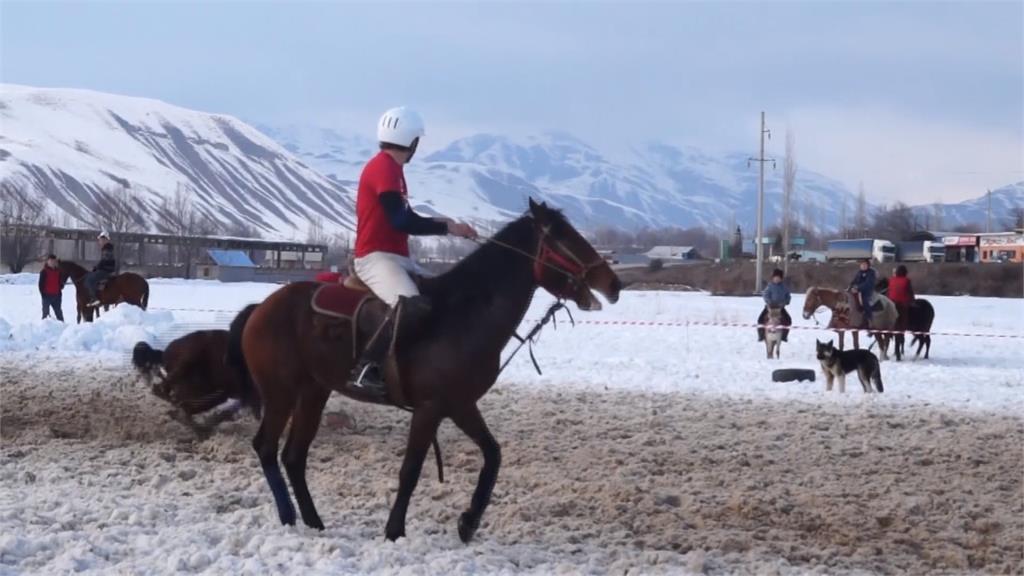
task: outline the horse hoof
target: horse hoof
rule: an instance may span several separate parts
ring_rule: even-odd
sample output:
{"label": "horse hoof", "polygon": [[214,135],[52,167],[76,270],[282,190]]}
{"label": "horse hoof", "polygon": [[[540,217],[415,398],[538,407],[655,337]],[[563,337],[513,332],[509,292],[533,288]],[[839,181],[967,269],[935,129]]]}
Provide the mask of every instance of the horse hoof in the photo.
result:
{"label": "horse hoof", "polygon": [[458,529],[460,540],[464,543],[468,543],[472,538],[479,526],[479,517],[473,517],[469,512],[465,512],[459,516]]}
{"label": "horse hoof", "polygon": [[309,527],[321,531],[325,530],[325,526],[319,517],[308,520],[304,519],[304,523]]}
{"label": "horse hoof", "polygon": [[385,533],[386,539],[392,542],[396,541],[400,538],[405,537],[405,531],[404,526],[394,526],[389,522]]}

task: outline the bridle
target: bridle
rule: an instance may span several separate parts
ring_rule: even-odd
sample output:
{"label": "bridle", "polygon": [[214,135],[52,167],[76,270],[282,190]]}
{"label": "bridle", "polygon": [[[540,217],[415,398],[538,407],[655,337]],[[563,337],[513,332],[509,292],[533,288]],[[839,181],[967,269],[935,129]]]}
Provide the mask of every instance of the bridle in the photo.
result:
{"label": "bridle", "polygon": [[549,269],[565,277],[568,283],[565,290],[557,292],[545,286],[544,288],[560,299],[569,298],[575,292],[586,286],[586,277],[589,272],[605,262],[600,256],[592,262],[586,263],[560,241],[552,236],[550,226],[545,226],[540,229],[537,252],[532,254],[520,248],[493,238],[482,238],[474,239],[478,244],[492,243],[520,254],[530,259],[533,263],[533,272],[534,280],[538,285],[542,285],[545,268]]}
{"label": "bridle", "polygon": [[604,263],[604,259],[599,256],[594,262],[586,263],[575,254],[559,240],[550,235],[550,226],[544,226],[541,230],[538,240],[538,250],[537,255],[533,257],[534,262],[533,266],[534,280],[541,286],[545,266],[565,276],[568,282],[567,290],[560,294],[556,294],[552,291],[553,295],[563,298],[574,293],[587,286],[586,277],[589,272]]}

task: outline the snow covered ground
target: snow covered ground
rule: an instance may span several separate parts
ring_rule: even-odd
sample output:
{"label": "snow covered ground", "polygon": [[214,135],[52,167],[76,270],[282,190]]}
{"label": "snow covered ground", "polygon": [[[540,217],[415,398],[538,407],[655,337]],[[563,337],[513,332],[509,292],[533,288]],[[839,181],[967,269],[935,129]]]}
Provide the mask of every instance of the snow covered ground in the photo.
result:
{"label": "snow covered ground", "polygon": [[[475,446],[446,423],[440,437],[450,475],[442,485],[429,465],[413,499],[406,539],[386,544],[382,532],[397,483],[407,414],[333,398],[329,410],[347,410],[358,421],[354,430],[327,425],[313,445],[308,476],[327,531],[281,527],[249,442],[257,425],[246,416],[202,443],[165,415],[167,406],[136,384],[127,364],[127,350],[141,338],[160,345],[192,329],[226,325],[236,311],[274,291],[275,285],[153,280],[150,312],[120,306],[90,326],[41,321],[34,276],[0,276],[0,573],[403,573],[671,573],[1019,572],[1024,566],[1024,511],[1020,497],[1024,472],[1024,372],[1020,340],[935,336],[931,360],[883,364],[884,395],[825,393],[823,383],[771,383],[773,367],[815,367],[813,340],[832,336],[813,330],[794,331],[780,361],[768,361],[750,329],[566,324],[545,330],[535,352],[545,375],[536,375],[526,355],[515,359],[481,407],[506,455],[493,500],[475,542],[463,547],[454,531],[457,515],[467,505],[481,460]],[[760,308],[757,299],[718,298],[698,293],[626,292],[618,304],[576,319],[751,322]],[[937,330],[1021,335],[1024,300],[934,297]],[[538,318],[550,301],[539,297],[527,318]],[[71,287],[65,292],[65,314],[73,319]]]}

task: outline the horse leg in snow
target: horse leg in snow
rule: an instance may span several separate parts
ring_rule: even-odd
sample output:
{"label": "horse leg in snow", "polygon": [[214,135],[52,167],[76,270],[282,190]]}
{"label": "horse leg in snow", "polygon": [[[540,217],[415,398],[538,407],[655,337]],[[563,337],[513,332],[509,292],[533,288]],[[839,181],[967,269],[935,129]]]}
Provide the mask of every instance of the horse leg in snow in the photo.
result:
{"label": "horse leg in snow", "polygon": [[476,443],[483,453],[484,461],[472,499],[469,509],[461,514],[458,523],[459,536],[463,543],[468,543],[479,526],[481,518],[489,503],[501,463],[501,454],[500,447],[488,429],[475,403],[465,410],[452,416],[453,422]]}
{"label": "horse leg in snow", "polygon": [[845,340],[845,331],[841,330],[838,331],[839,350],[842,351],[844,350]]}
{"label": "horse leg in snow", "polygon": [[[289,494],[287,486],[279,466],[277,450],[280,437],[291,415],[296,400],[294,396],[283,395],[279,397],[265,397],[263,417],[260,427],[252,442],[253,447],[259,458],[265,477],[273,495],[281,523],[285,525],[295,525],[296,513]],[[280,386],[261,386],[260,391],[264,394],[271,390],[289,390]]]}
{"label": "horse leg in snow", "polygon": [[420,406],[414,411],[405,455],[399,477],[399,489],[386,526],[385,535],[388,540],[394,541],[405,535],[405,522],[410,498],[418,482],[424,459],[440,424],[442,417],[433,406]]}
{"label": "horse leg in snow", "polygon": [[292,417],[292,425],[282,453],[282,460],[303,520],[306,525],[323,531],[324,526],[316,510],[306,482],[306,467],[309,448],[319,428],[323,410],[331,393],[330,389],[312,386],[304,390],[299,399]]}
{"label": "horse leg in snow", "polygon": [[854,346],[854,350],[859,350],[859,330],[854,329],[852,333],[853,342]]}

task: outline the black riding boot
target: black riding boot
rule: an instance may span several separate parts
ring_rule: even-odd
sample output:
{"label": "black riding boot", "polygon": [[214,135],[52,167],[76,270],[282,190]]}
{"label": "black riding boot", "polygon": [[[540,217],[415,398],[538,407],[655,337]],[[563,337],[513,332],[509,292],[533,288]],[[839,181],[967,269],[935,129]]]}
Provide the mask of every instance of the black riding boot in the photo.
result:
{"label": "black riding boot", "polygon": [[767,308],[765,308],[759,316],[756,323],[760,326],[757,329],[758,338],[758,342],[762,342],[765,338],[765,329],[763,326],[767,320],[768,314]]}
{"label": "black riding boot", "polygon": [[[400,297],[398,304],[387,315],[375,337],[368,343],[352,373],[351,380],[355,386],[360,387],[376,396],[383,397],[387,395],[387,387],[383,376],[382,365],[391,349],[396,336],[401,336],[402,343],[406,343],[419,323],[430,311],[430,300],[424,296]],[[396,335],[396,327],[400,333]]]}

